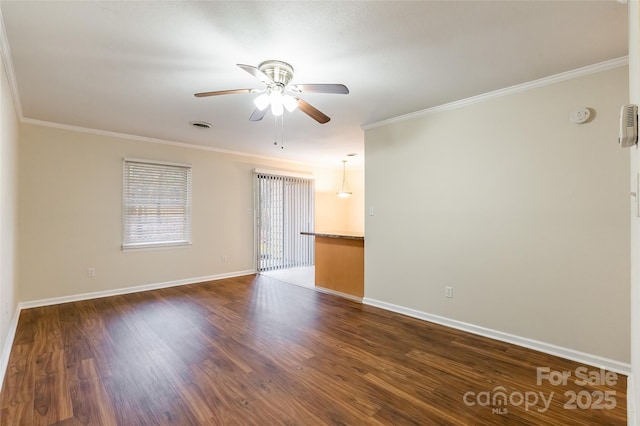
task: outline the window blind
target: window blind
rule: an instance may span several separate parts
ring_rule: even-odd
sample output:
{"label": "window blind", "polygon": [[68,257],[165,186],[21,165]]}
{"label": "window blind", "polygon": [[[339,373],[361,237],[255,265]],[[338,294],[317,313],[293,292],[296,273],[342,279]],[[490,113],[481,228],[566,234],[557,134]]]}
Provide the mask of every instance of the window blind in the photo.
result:
{"label": "window blind", "polygon": [[314,183],[313,179],[262,173],[256,173],[255,178],[257,222],[258,231],[257,262],[257,268],[259,272],[303,266],[313,265],[314,259],[314,239],[299,233],[303,231],[313,231],[314,225]]}
{"label": "window blind", "polygon": [[153,162],[144,160],[125,159],[123,168],[124,172],[123,187],[123,249],[184,245],[191,244],[191,167],[187,165]]}

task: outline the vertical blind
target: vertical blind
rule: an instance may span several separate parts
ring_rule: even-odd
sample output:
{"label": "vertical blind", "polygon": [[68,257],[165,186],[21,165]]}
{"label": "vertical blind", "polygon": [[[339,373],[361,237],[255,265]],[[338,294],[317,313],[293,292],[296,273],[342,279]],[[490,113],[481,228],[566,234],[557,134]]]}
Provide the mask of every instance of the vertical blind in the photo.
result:
{"label": "vertical blind", "polygon": [[124,173],[123,182],[123,248],[137,248],[182,245],[191,244],[191,169],[190,165],[163,163],[141,160],[125,159],[123,169]]}
{"label": "vertical blind", "polygon": [[314,242],[312,237],[299,234],[303,231],[313,231],[314,225],[314,179],[257,173],[256,178],[256,189],[257,223],[258,231],[257,268],[259,272],[302,266],[313,265],[314,259]]}

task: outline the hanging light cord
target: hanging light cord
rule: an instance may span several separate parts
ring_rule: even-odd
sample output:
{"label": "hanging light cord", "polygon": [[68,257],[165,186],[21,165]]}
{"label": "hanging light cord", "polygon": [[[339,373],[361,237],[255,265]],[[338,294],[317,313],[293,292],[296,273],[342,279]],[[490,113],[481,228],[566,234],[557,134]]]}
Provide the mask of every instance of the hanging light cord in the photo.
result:
{"label": "hanging light cord", "polygon": [[345,193],[346,175],[346,160],[343,160],[343,176],[341,192]]}

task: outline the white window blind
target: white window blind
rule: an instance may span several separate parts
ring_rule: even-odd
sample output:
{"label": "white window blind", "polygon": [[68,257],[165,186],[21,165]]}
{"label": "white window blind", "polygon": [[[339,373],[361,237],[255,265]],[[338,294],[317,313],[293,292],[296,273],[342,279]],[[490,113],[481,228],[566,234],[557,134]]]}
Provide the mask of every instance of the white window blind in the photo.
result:
{"label": "white window blind", "polygon": [[123,186],[123,249],[186,245],[191,244],[191,169],[190,165],[154,162],[143,160],[125,159],[123,169],[124,173]]}
{"label": "white window blind", "polygon": [[258,236],[257,267],[259,272],[303,266],[314,265],[314,238],[301,234],[302,231],[312,232],[314,228],[314,179],[291,176],[275,175],[264,173],[256,172],[256,203]]}

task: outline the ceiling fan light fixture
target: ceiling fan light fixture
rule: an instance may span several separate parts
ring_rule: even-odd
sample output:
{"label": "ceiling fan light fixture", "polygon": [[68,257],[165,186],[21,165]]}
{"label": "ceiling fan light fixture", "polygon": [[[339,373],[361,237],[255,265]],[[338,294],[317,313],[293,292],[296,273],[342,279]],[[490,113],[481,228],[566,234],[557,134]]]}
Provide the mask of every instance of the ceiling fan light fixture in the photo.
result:
{"label": "ceiling fan light fixture", "polygon": [[287,111],[292,112],[298,107],[298,102],[296,99],[289,95],[284,95],[283,98],[283,104]]}
{"label": "ceiling fan light fixture", "polygon": [[268,94],[264,93],[254,99],[254,105],[261,111],[265,110],[269,105],[270,103],[270,98]]}
{"label": "ceiling fan light fixture", "polygon": [[281,93],[277,92],[272,92],[269,96],[269,100],[271,103],[271,113],[277,117],[282,115],[284,112],[284,107],[282,103],[283,102],[282,95]]}

